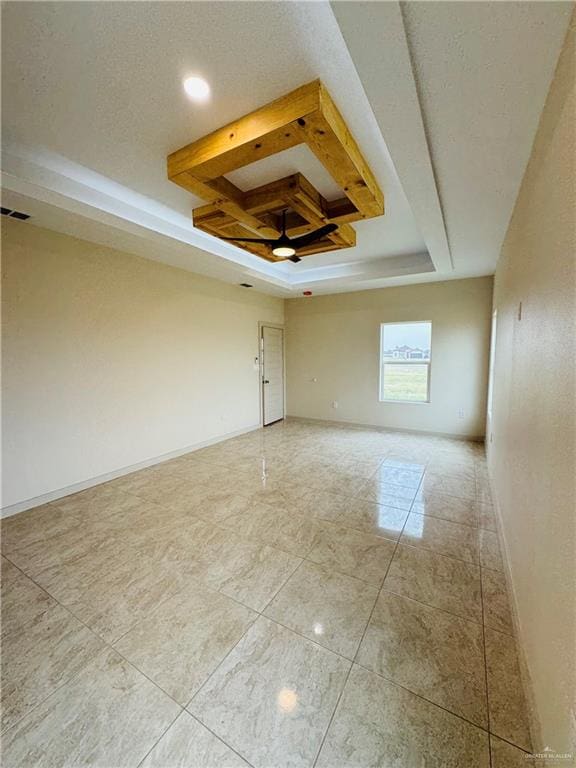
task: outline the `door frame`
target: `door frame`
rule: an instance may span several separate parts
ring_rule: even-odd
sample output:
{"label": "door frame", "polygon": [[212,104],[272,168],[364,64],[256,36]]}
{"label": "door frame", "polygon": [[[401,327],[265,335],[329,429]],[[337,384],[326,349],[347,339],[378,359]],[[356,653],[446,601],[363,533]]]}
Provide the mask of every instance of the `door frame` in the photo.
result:
{"label": "door frame", "polygon": [[485,439],[486,451],[489,457],[491,449],[491,444],[493,441],[493,431],[492,433],[493,421],[494,386],[496,355],[496,350],[498,326],[498,308],[492,310],[491,321],[491,327],[489,351],[489,363],[487,392],[486,411],[486,430]]}
{"label": "door frame", "polygon": [[263,364],[264,366],[263,356],[262,329],[265,327],[280,329],[283,333],[283,343],[282,347],[283,361],[283,368],[282,372],[283,378],[283,419],[286,419],[286,343],[285,328],[284,324],[264,321],[258,321],[258,353],[259,369],[258,373],[259,381],[259,425],[262,429],[264,425],[264,403],[263,380]]}

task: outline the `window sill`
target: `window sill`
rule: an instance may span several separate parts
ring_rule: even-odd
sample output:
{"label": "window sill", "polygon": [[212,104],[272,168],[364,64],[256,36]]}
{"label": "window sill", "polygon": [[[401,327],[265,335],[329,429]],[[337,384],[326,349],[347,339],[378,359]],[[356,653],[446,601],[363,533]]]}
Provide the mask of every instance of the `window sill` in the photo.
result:
{"label": "window sill", "polygon": [[379,399],[379,403],[394,404],[399,404],[422,405],[428,405],[432,402],[429,400],[424,401],[404,400],[397,400],[383,399]]}

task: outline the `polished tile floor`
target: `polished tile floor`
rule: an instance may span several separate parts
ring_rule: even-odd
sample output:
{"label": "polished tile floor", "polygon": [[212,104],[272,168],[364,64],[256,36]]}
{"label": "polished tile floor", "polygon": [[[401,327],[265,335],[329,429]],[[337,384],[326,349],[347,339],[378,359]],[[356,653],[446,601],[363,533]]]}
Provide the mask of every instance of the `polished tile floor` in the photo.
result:
{"label": "polished tile floor", "polygon": [[224,442],[9,518],[2,523],[2,765],[6,768],[79,766],[169,768],[422,768],[526,768],[531,747],[503,569],[482,446],[462,441],[289,421]]}

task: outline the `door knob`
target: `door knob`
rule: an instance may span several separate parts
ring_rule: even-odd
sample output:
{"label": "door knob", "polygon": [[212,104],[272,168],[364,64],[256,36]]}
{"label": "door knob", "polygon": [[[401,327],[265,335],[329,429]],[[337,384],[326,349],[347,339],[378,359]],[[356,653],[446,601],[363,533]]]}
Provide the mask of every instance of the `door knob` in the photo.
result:
{"label": "door knob", "polygon": [[263,382],[264,384],[268,384],[270,383],[269,380],[264,380]]}

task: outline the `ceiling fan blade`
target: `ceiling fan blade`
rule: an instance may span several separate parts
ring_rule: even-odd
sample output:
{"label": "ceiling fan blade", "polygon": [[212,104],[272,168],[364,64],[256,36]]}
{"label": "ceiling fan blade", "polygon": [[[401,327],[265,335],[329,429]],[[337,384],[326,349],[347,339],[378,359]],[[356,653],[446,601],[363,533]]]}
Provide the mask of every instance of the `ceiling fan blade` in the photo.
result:
{"label": "ceiling fan blade", "polygon": [[338,228],[336,224],[328,224],[312,232],[293,239],[291,241],[291,245],[296,249],[304,247],[317,241],[336,230]]}
{"label": "ceiling fan blade", "polygon": [[[338,228],[336,224],[328,224],[308,234],[289,240],[287,237],[285,243],[281,242],[285,235],[284,230],[280,238],[274,239],[254,238],[230,237],[220,238],[227,241],[242,243],[255,243],[265,245],[273,248],[282,245],[290,246],[296,249],[304,247],[317,241],[334,231]],[[289,257],[293,261],[299,261],[298,257]]]}
{"label": "ceiling fan blade", "polygon": [[234,237],[223,237],[219,239],[228,241],[237,242],[258,243],[266,245],[273,246],[277,244],[277,239],[250,238]]}

